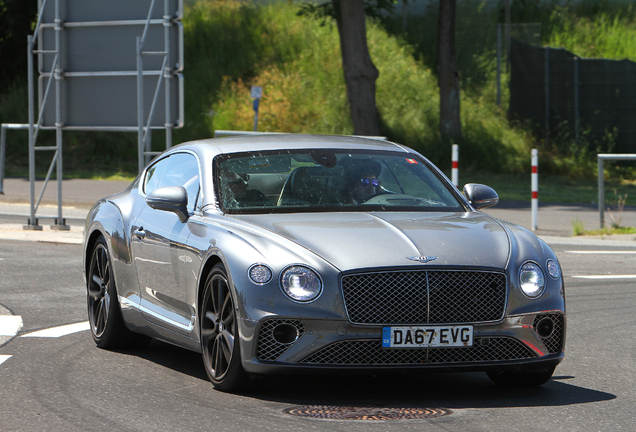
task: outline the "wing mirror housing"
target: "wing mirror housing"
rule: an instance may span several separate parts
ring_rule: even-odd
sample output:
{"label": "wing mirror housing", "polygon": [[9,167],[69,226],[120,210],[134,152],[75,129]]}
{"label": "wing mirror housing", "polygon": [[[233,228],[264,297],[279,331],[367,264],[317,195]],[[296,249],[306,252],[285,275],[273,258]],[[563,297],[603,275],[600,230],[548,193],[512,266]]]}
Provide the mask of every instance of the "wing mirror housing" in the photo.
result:
{"label": "wing mirror housing", "polygon": [[146,201],[149,206],[154,209],[159,210],[172,212],[178,215],[181,222],[185,222],[189,216],[187,206],[188,199],[186,189],[180,186],[170,186],[156,189],[148,194]]}
{"label": "wing mirror housing", "polygon": [[499,202],[499,198],[495,190],[487,186],[480,184],[475,184],[471,183],[465,185],[463,189],[463,193],[473,208],[480,209],[491,207],[495,205]]}

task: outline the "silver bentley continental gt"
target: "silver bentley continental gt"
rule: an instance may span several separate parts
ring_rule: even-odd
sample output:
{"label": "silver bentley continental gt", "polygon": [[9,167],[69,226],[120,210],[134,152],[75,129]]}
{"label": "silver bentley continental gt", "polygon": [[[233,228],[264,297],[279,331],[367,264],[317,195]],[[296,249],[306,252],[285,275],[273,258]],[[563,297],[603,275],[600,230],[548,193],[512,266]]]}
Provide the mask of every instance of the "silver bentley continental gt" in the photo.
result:
{"label": "silver bentley continental gt", "polygon": [[142,346],[155,338],[201,353],[206,372],[216,389],[229,392],[245,387],[256,374],[295,373],[401,372],[414,374],[426,371],[483,371],[499,386],[537,386],[547,382],[564,356],[566,322],[563,278],[557,257],[547,244],[524,228],[493,218],[479,210],[498,203],[497,193],[485,185],[467,184],[462,193],[434,166],[419,153],[396,143],[364,138],[274,134],[201,140],[173,147],[156,158],[125,191],[97,201],[87,217],[84,242],[84,264],[89,322],[95,343],[102,348]]}

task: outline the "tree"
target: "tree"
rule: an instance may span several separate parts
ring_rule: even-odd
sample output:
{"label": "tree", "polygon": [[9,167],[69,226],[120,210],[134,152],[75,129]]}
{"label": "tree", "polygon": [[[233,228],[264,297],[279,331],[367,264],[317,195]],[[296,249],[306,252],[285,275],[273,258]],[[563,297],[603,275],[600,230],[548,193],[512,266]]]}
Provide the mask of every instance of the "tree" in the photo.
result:
{"label": "tree", "polygon": [[344,76],[351,116],[354,128],[354,135],[379,135],[379,119],[375,99],[375,82],[380,74],[371,59],[368,48],[366,32],[366,15],[377,16],[380,11],[385,10],[392,11],[395,0],[334,0],[319,5],[309,4],[302,5],[300,15],[312,15],[323,18],[329,16],[336,20],[339,33]]}
{"label": "tree", "polygon": [[379,122],[375,98],[375,83],[380,73],[373,63],[368,50],[364,6],[363,0],[334,0],[339,3],[340,17],[337,21],[340,38],[340,42],[344,76],[347,90],[347,94],[355,135],[379,135]]}
{"label": "tree", "polygon": [[438,47],[437,51],[438,81],[440,92],[440,132],[442,136],[456,141],[462,138],[460,115],[460,79],[455,60],[455,31],[456,9],[456,0],[440,0],[438,27]]}

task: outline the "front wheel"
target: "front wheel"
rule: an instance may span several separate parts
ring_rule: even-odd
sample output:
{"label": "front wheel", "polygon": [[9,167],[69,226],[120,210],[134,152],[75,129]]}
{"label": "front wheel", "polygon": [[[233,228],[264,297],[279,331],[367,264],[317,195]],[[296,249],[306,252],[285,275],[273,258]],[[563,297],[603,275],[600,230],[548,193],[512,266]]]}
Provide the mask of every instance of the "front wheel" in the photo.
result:
{"label": "front wheel", "polygon": [[549,381],[553,374],[556,367],[551,367],[544,371],[532,372],[513,372],[509,371],[491,372],[487,372],[488,376],[496,385],[504,387],[536,387],[544,384]]}
{"label": "front wheel", "polygon": [[238,331],[237,315],[224,266],[218,263],[209,274],[205,284],[203,298],[200,311],[200,322],[202,357],[206,373],[216,389],[223,391],[235,391],[245,388],[248,382],[248,377],[241,364]]}
{"label": "front wheel", "polygon": [[103,237],[99,237],[93,249],[87,279],[87,297],[88,315],[92,336],[97,346],[101,348],[110,349],[145,346],[150,342],[151,338],[131,332],[124,324],[118,300],[117,293],[110,257],[105,239]]}

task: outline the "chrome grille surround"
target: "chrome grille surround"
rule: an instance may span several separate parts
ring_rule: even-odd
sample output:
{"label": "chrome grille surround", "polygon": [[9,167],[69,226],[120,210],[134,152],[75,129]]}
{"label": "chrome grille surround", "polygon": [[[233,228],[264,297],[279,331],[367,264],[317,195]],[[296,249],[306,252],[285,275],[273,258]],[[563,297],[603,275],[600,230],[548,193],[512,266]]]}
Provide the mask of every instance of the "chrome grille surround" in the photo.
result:
{"label": "chrome grille surround", "polygon": [[424,365],[474,363],[536,358],[536,354],[524,344],[516,339],[508,337],[489,337],[487,338],[475,338],[473,347],[421,349],[422,348],[388,349],[383,348],[381,340],[373,339],[346,340],[333,343],[304,358],[300,363],[316,365],[371,366],[408,365]]}
{"label": "chrome grille surround", "polygon": [[560,313],[549,313],[547,314],[540,314],[536,316],[533,322],[533,328],[536,328],[539,321],[546,317],[551,319],[554,324],[554,330],[550,336],[546,338],[541,338],[549,353],[552,354],[560,353],[563,349],[564,329],[565,331],[564,320],[564,316]]}
{"label": "chrome grille surround", "polygon": [[342,277],[342,286],[345,304],[350,322],[354,324],[453,324],[500,321],[504,317],[507,298],[507,278],[503,272],[452,270],[407,270],[351,274]]}
{"label": "chrome grille surround", "polygon": [[[286,319],[266,319],[261,325],[259,333],[257,348],[257,359],[264,361],[275,361],[291,347],[295,343],[302,338],[305,332],[305,328],[303,322],[300,320]],[[290,325],[296,328],[298,332],[298,337],[295,342],[287,344],[280,343],[274,339],[273,330],[278,326],[283,324]]]}

